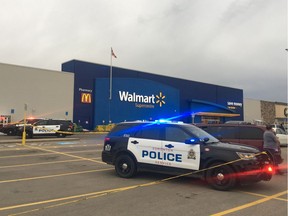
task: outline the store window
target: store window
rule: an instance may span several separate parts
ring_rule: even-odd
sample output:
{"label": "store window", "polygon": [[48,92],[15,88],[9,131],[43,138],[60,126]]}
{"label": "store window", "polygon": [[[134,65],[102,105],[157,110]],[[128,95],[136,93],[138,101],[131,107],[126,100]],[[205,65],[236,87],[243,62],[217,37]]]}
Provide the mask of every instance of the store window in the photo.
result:
{"label": "store window", "polygon": [[210,124],[216,124],[220,123],[220,117],[206,116],[202,116],[201,119],[201,123]]}

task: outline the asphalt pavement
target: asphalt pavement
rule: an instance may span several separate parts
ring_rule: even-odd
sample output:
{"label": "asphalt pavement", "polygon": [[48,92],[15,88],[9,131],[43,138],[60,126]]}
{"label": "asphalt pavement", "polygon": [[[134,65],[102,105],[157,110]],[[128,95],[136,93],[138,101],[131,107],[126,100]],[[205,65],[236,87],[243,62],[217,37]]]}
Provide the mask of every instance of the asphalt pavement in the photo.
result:
{"label": "asphalt pavement", "polygon": [[[159,173],[140,172],[133,178],[127,179],[118,177],[113,166],[101,162],[101,155],[105,134],[76,134],[64,139],[78,138],[78,141],[57,142],[57,137],[29,139],[41,141],[36,143],[29,143],[25,146],[19,145],[21,138],[16,136],[0,136],[1,141],[17,140],[17,143],[0,144],[0,178],[1,192],[0,215],[47,216],[51,215],[87,216],[94,215],[109,216],[113,215],[122,216],[132,215],[151,216],[163,215],[167,216],[184,215],[212,215],[216,216],[225,215],[237,216],[250,215],[280,216],[287,215],[287,174],[273,176],[270,182],[263,181],[255,184],[241,185],[230,191],[219,191],[211,189],[205,182],[196,178],[179,176],[175,178],[170,175]],[[287,168],[287,149],[285,146],[282,150],[284,161],[282,167]]]}
{"label": "asphalt pavement", "polygon": [[[81,138],[74,136],[68,136],[64,138],[60,138],[52,136],[50,137],[45,136],[47,137],[43,137],[28,139],[25,140],[26,143],[37,142],[41,142],[46,141],[44,142],[55,141],[59,141],[74,140],[78,140]],[[1,133],[0,134],[0,144],[13,143],[21,142],[22,144],[22,138],[19,136],[9,136],[5,134]]]}

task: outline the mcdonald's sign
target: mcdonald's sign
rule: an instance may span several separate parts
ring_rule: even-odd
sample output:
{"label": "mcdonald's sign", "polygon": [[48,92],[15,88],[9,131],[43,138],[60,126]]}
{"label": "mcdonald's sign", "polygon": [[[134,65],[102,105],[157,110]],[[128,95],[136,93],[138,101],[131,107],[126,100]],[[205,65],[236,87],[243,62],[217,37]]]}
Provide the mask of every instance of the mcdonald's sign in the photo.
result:
{"label": "mcdonald's sign", "polygon": [[92,97],[91,93],[81,93],[81,103],[92,103]]}

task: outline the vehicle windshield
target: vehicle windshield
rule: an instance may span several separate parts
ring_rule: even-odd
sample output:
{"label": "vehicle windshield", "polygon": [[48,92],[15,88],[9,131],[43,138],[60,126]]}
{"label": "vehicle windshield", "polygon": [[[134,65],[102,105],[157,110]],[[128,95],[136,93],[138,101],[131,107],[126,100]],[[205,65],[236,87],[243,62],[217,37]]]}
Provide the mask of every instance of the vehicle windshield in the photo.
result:
{"label": "vehicle windshield", "polygon": [[[39,121],[39,119],[30,118],[32,119],[28,118],[26,120],[26,124],[32,124]],[[22,119],[22,120],[17,123],[19,124],[24,124],[24,119]]]}
{"label": "vehicle windshield", "polygon": [[191,125],[186,125],[186,127],[185,128],[194,136],[190,138],[197,138],[201,140],[199,141],[202,141],[207,140],[207,137],[208,139],[209,140],[204,142],[207,143],[218,143],[219,141],[219,140],[203,130],[195,126]]}

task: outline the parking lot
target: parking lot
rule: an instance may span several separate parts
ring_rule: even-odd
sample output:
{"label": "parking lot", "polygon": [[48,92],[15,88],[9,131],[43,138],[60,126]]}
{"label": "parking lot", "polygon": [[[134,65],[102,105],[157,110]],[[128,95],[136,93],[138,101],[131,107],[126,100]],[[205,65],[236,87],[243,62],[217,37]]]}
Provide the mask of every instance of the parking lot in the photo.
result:
{"label": "parking lot", "polygon": [[[169,180],[169,175],[150,173],[139,173],[135,178],[125,179],[117,177],[113,166],[104,164],[101,160],[101,155],[104,134],[100,135],[75,135],[65,140],[55,139],[51,140],[41,139],[36,142],[27,142],[25,146],[21,144],[21,139],[14,140],[10,137],[0,136],[0,141],[7,138],[11,141],[0,143],[0,192],[1,196],[0,215],[67,215],[71,216],[86,215],[167,215],[242,215],[271,215],[280,216],[287,215],[287,174],[274,176],[270,182],[261,182],[256,184],[240,186],[231,191],[217,191],[210,188],[206,183],[192,177],[181,177]],[[285,160],[281,167],[287,172],[287,148],[283,147],[282,153]]]}

